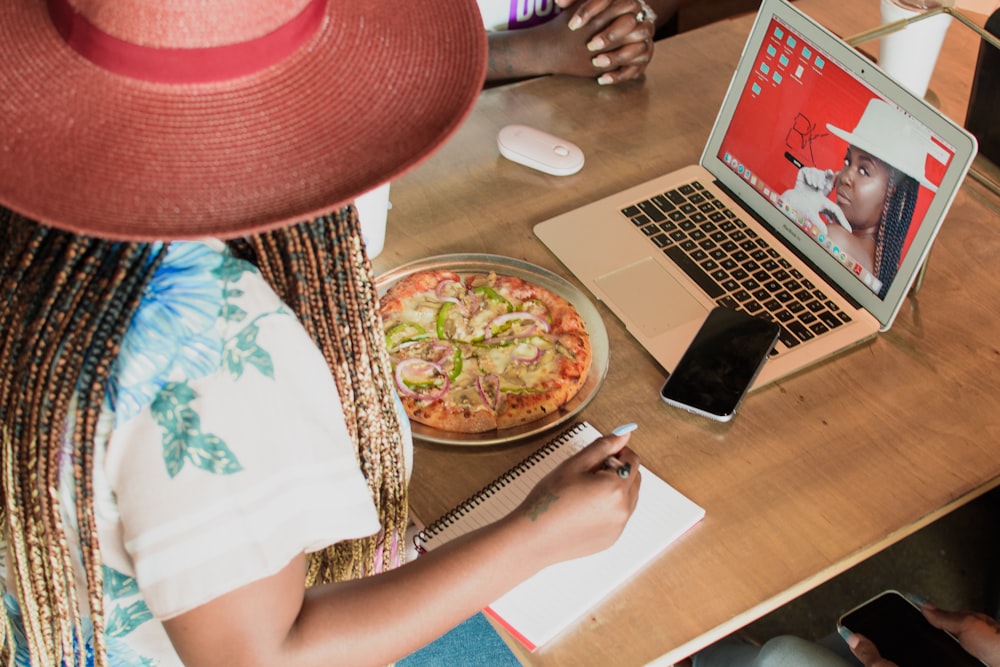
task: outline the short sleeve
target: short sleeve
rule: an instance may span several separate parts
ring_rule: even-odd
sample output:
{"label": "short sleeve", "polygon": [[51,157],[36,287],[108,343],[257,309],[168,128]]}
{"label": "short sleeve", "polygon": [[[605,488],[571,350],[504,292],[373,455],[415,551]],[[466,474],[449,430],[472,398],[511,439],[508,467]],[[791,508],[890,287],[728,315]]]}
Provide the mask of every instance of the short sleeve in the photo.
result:
{"label": "short sleeve", "polygon": [[339,541],[372,534],[380,528],[370,492],[358,465],[334,381],[321,353],[296,319],[250,266],[229,258],[210,273],[219,279],[215,305],[202,281],[204,313],[217,313],[210,328],[187,327],[180,335],[197,338],[174,354],[188,357],[186,362],[170,361],[168,373],[155,383],[145,380],[151,361],[169,356],[142,352],[156,336],[134,342],[120,376],[146,388],[132,393],[133,414],[114,425],[103,464],[115,508],[104,508],[104,520],[113,519],[121,547],[149,608],[160,620],[175,616],[230,591],[280,571],[296,554],[321,549]]}

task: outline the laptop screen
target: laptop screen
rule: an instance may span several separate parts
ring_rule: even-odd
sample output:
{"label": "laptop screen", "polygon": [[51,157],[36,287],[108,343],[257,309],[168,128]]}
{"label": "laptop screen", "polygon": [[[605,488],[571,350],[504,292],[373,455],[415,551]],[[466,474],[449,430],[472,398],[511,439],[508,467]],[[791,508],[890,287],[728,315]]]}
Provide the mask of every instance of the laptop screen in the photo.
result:
{"label": "laptop screen", "polygon": [[717,158],[834,259],[881,301],[888,293],[955,154],[955,148],[879,92],[873,86],[838,63],[836,59],[781,19],[772,16],[741,90],[730,91],[738,96],[731,118],[717,150]]}

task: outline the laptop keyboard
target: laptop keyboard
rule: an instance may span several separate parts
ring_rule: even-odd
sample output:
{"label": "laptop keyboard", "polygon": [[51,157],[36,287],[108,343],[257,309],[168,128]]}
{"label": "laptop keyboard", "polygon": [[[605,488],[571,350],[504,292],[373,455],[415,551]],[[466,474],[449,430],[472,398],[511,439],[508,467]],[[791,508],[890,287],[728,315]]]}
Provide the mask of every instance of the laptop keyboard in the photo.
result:
{"label": "laptop keyboard", "polygon": [[822,335],[850,321],[850,317],[804,276],[731,210],[700,183],[695,181],[625,208],[621,212],[718,304],[778,322],[781,326],[780,339],[788,348]]}

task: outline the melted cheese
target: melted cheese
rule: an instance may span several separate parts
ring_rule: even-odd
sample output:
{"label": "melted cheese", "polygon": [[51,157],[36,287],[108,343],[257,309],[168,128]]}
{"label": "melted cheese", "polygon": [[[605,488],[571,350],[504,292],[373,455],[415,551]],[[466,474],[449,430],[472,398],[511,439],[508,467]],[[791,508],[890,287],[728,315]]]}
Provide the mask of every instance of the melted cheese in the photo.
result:
{"label": "melted cheese", "polygon": [[[477,279],[474,284],[481,289],[477,292],[464,290],[459,286],[450,284],[443,290],[447,296],[459,299],[460,303],[438,298],[433,291],[420,294],[402,304],[402,309],[396,312],[392,320],[385,322],[386,332],[403,323],[416,325],[429,335],[421,340],[400,341],[390,353],[397,362],[405,358],[416,357],[435,361],[448,373],[452,373],[454,365],[451,353],[454,348],[460,349],[462,357],[461,373],[452,378],[448,398],[452,404],[467,409],[480,408],[484,403],[478,382],[481,376],[498,376],[501,393],[540,391],[558,372],[558,357],[568,353],[551,335],[543,331],[528,318],[522,320],[512,318],[491,330],[490,325],[497,318],[513,310],[544,316],[544,304],[533,299],[522,302],[506,294],[498,294],[493,290],[491,277]],[[537,350],[537,358],[530,358],[533,350]]]}

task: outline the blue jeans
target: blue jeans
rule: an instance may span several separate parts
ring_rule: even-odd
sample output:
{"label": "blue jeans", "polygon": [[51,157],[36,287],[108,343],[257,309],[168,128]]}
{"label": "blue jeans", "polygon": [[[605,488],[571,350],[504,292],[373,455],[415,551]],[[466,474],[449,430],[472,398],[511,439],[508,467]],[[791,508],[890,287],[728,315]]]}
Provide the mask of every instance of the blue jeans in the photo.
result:
{"label": "blue jeans", "polygon": [[442,636],[396,663],[397,667],[479,666],[484,667],[521,667],[519,662],[482,613],[478,613],[460,624]]}

